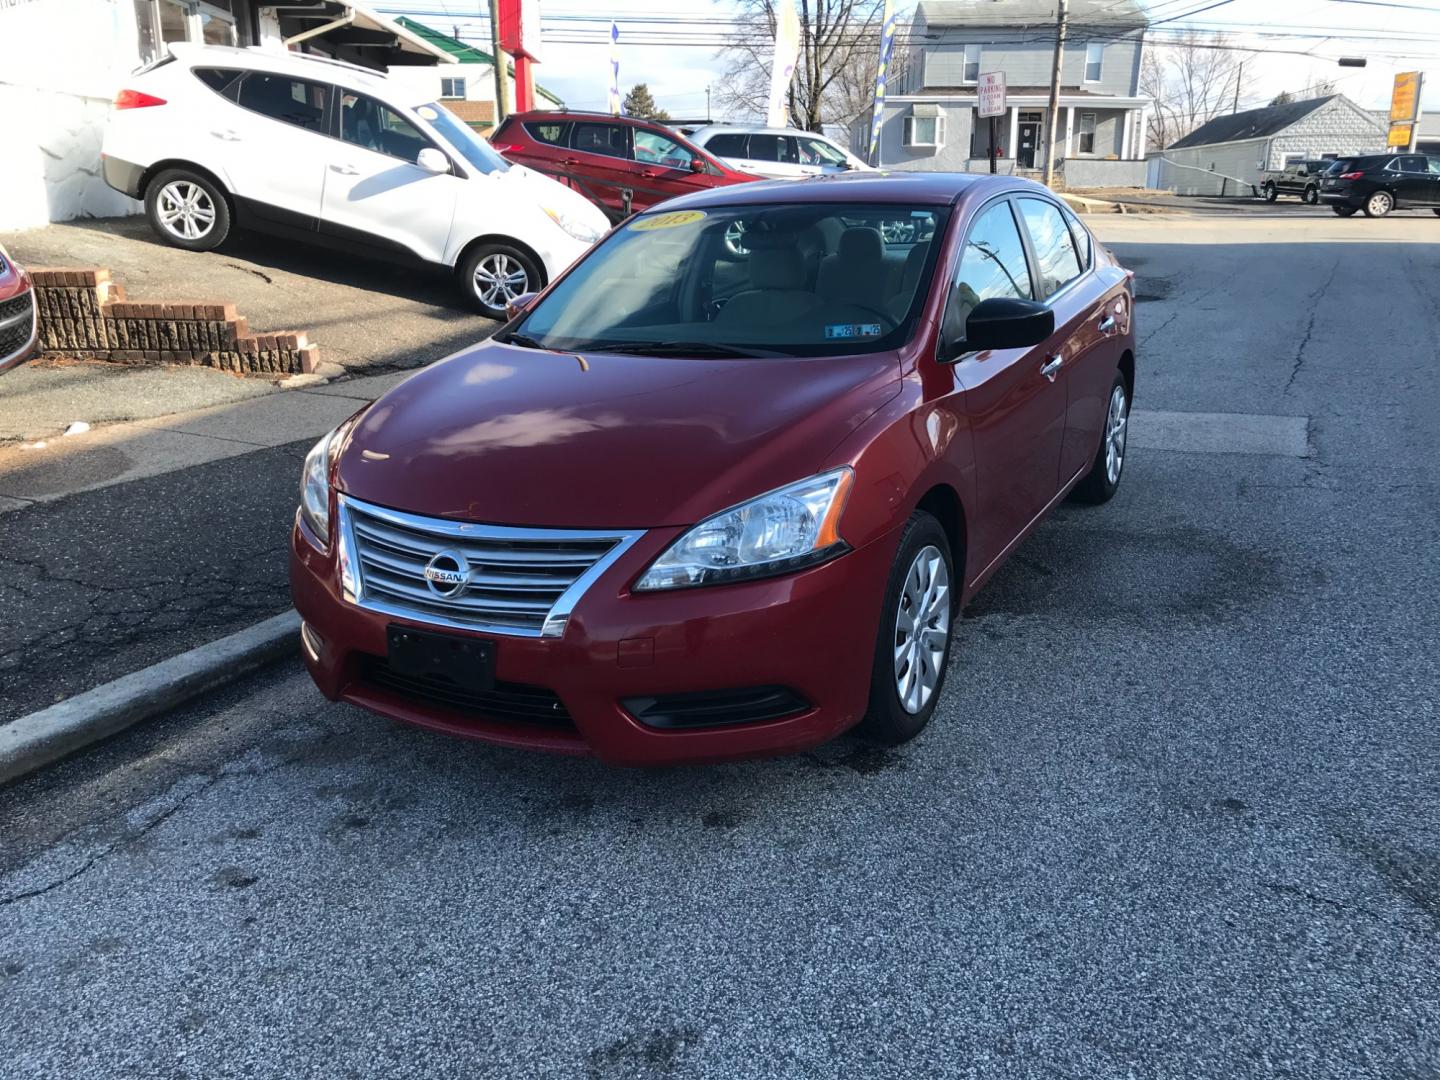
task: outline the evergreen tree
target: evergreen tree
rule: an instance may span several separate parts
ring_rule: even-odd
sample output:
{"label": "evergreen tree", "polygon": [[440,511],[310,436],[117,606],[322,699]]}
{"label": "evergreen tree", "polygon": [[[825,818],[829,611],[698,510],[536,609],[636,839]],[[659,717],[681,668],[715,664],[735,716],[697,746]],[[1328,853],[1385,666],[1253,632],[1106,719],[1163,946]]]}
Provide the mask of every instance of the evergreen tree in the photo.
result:
{"label": "evergreen tree", "polygon": [[625,95],[623,105],[624,115],[663,122],[671,120],[668,112],[658,107],[646,83],[640,83],[634,85]]}

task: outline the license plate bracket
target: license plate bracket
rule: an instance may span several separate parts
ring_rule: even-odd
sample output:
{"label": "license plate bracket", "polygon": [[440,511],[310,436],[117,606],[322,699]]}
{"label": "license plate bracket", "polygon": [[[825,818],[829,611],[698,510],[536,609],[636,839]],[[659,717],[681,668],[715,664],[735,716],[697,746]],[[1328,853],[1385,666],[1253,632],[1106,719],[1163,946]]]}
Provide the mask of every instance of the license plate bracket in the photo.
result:
{"label": "license plate bracket", "polygon": [[423,630],[391,624],[387,628],[388,661],[392,669],[399,674],[415,677],[443,677],[467,691],[489,691],[495,686],[495,644],[485,640]]}

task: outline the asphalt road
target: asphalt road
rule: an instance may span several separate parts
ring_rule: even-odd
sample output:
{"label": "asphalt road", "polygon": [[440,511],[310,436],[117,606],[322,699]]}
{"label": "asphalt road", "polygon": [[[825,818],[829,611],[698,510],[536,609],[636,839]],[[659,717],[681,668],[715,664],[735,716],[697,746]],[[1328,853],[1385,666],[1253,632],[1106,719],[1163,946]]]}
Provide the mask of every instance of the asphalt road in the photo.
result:
{"label": "asphalt road", "polygon": [[[0,793],[0,1070],[8,1077],[744,1077],[1251,1078],[1433,1080],[1440,1075],[1440,745],[1436,724],[1440,503],[1434,342],[1440,338],[1440,223],[1116,218],[1094,224],[1141,276],[1139,405],[1185,416],[1132,446],[1122,493],[1106,508],[1063,507],[1003,570],[962,621],[947,696],[925,736],[894,752],[842,740],[808,756],[717,768],[635,772],[460,744],[323,702],[289,663]],[[1224,432],[1282,427],[1308,418],[1299,449],[1242,454]]]}

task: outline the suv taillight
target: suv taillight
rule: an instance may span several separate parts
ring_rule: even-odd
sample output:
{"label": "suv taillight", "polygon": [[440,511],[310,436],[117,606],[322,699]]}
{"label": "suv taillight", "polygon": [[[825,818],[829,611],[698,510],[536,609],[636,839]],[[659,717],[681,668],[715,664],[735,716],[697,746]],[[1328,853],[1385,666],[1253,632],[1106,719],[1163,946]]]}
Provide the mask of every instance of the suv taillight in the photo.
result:
{"label": "suv taillight", "polygon": [[113,103],[113,109],[120,110],[166,105],[166,100],[142,92],[129,89],[122,89],[117,94]]}
{"label": "suv taillight", "polygon": [[1340,174],[1339,179],[1348,180],[1356,180],[1361,179],[1364,175],[1363,171],[1356,171]]}

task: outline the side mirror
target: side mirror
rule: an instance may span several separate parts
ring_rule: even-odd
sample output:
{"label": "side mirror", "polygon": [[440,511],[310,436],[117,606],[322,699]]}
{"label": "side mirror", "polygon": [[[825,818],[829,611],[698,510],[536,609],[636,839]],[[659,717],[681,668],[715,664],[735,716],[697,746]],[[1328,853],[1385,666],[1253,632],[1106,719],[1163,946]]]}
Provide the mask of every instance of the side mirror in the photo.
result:
{"label": "side mirror", "polygon": [[964,346],[968,351],[1030,347],[1041,344],[1054,334],[1055,323],[1053,310],[1044,304],[1031,300],[997,297],[981,301],[967,317]]}
{"label": "side mirror", "polygon": [[694,173],[703,173],[707,171],[707,166],[705,161],[698,157],[692,157],[690,164],[690,170]]}
{"label": "side mirror", "polygon": [[513,320],[525,312],[532,306],[538,295],[534,292],[526,292],[506,302],[505,311],[507,321]]}
{"label": "side mirror", "polygon": [[432,147],[426,147],[419,152],[417,159],[417,165],[428,172],[434,174],[445,174],[451,171],[449,160],[442,151]]}

